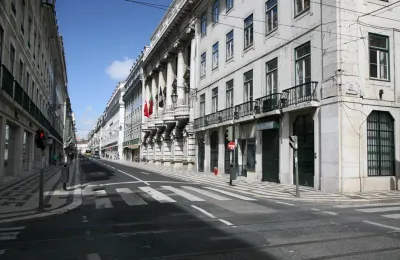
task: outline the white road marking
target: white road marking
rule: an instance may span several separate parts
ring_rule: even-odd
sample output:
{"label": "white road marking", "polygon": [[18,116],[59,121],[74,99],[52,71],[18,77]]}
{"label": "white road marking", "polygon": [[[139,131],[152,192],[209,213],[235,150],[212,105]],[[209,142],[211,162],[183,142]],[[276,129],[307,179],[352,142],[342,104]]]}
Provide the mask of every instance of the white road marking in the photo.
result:
{"label": "white road marking", "polygon": [[400,228],[395,227],[382,224],[370,221],[365,220],[362,222],[377,226],[385,228],[390,229],[397,231],[399,231],[400,233]]}
{"label": "white road marking", "polygon": [[97,190],[93,192],[95,193],[95,195],[99,197],[107,196],[107,194],[105,190]]}
{"label": "white road marking", "polygon": [[88,221],[86,216],[82,216],[82,221],[83,223],[87,223]]}
{"label": "white road marking", "polygon": [[0,251],[0,255],[2,255],[9,249],[1,249]]}
{"label": "white road marking", "polygon": [[311,210],[316,211],[320,212],[319,211],[321,210],[315,208],[311,208]]}
{"label": "white road marking", "polygon": [[152,197],[161,203],[162,203],[177,202],[168,196],[150,187],[139,187],[141,190],[147,193]]}
{"label": "white road marking", "polygon": [[199,193],[206,196],[210,197],[214,199],[223,201],[230,200],[232,199],[225,197],[224,197],[212,192],[197,188],[189,186],[182,186],[183,188],[191,190]]}
{"label": "white road marking", "polygon": [[196,209],[206,215],[211,218],[217,218],[212,214],[210,213],[205,210],[194,205],[192,205],[190,206]]}
{"label": "white road marking", "polygon": [[400,206],[398,207],[388,207],[376,208],[360,209],[356,209],[354,210],[362,212],[367,213],[375,213],[391,211],[400,211]]}
{"label": "white road marking", "polygon": [[123,182],[111,183],[95,184],[88,185],[86,188],[102,187],[107,186],[117,185],[124,184],[131,184],[142,183],[139,181],[132,181],[130,182]]}
{"label": "white road marking", "polygon": [[122,198],[129,206],[140,205],[145,205],[148,203],[135,194],[128,188],[117,188],[116,191],[120,194]]}
{"label": "white road marking", "polygon": [[109,198],[105,197],[101,198],[97,198],[95,199],[96,209],[102,209],[109,208],[113,208],[113,206]]}
{"label": "white road marking", "polygon": [[25,226],[21,226],[17,227],[3,228],[0,228],[0,232],[15,231],[17,231],[25,229]]}
{"label": "white road marking", "polygon": [[400,214],[390,214],[386,215],[382,215],[383,217],[395,219],[400,219]]}
{"label": "white road marking", "polygon": [[141,172],[142,174],[149,175],[149,173],[145,172]]}
{"label": "white road marking", "polygon": [[101,260],[100,256],[96,253],[90,253],[92,254],[88,254],[87,257],[88,260]]}
{"label": "white road marking", "polygon": [[338,215],[338,213],[329,211],[321,211],[327,214],[334,215]]}
{"label": "white road marking", "polygon": [[292,206],[294,206],[294,204],[283,202],[275,201],[275,203],[287,205]]}
{"label": "white road marking", "polygon": [[0,241],[11,240],[12,240],[16,239],[18,234],[20,233],[18,232],[8,232],[6,233],[0,233]]}
{"label": "white road marking", "polygon": [[160,186],[163,188],[173,192],[180,196],[181,196],[191,201],[206,201],[203,199],[198,197],[184,191],[173,187],[171,186]]}
{"label": "white road marking", "polygon": [[125,172],[124,171],[118,170],[120,172],[128,176],[137,180],[138,181],[142,182],[147,185],[149,186],[150,184],[147,182],[140,179]]}
{"label": "white road marking", "polygon": [[220,189],[209,187],[204,187],[204,188],[212,190],[229,196],[244,200],[249,201],[256,201],[256,199],[247,197],[233,193]]}
{"label": "white road marking", "polygon": [[230,226],[234,225],[228,221],[227,221],[223,219],[218,219],[219,221],[229,226]]}
{"label": "white road marking", "polygon": [[334,207],[339,208],[358,208],[373,207],[390,206],[400,206],[400,204],[388,203],[373,203],[371,204],[355,205],[338,205]]}

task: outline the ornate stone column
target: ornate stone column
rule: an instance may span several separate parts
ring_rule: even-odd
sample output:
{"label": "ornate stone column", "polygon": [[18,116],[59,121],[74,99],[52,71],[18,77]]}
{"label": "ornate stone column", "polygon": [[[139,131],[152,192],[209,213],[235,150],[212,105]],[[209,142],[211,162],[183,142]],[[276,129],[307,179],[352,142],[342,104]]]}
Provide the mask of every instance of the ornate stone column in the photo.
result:
{"label": "ornate stone column", "polygon": [[181,45],[178,47],[177,62],[177,94],[178,96],[177,105],[184,105],[186,104],[185,81],[184,76],[187,69],[186,59],[187,51],[186,52],[187,46],[185,45]]}
{"label": "ornate stone column", "polygon": [[154,97],[153,98],[154,105],[153,108],[153,115],[151,117],[153,118],[159,114],[157,114],[158,108],[158,103],[156,98],[157,96],[157,85],[158,77],[157,73],[153,73],[151,79],[151,92],[150,96]]}

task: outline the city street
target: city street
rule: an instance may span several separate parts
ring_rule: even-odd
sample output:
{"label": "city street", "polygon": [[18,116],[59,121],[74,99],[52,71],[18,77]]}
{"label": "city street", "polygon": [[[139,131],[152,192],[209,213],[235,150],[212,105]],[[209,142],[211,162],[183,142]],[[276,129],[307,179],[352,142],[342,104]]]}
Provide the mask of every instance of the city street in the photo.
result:
{"label": "city street", "polygon": [[81,157],[79,163],[82,176],[82,186],[83,204],[81,208],[68,213],[40,220],[0,226],[0,259],[82,259],[95,260],[150,259],[316,259],[366,260],[385,259],[400,260],[400,204],[338,205],[284,202],[277,200],[268,200],[252,193],[245,194],[226,184],[226,189],[219,186],[208,185],[171,178],[149,171],[145,171],[105,160],[95,160]]}

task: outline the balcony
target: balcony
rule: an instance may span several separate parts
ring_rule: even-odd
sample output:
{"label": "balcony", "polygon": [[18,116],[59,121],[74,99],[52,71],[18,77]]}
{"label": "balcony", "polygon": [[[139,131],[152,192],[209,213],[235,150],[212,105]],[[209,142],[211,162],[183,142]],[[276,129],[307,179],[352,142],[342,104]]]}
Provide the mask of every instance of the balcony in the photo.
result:
{"label": "balcony", "polygon": [[234,112],[235,108],[234,107],[230,107],[220,111],[219,114],[219,120],[220,122],[224,122],[229,121],[234,119]]}
{"label": "balcony", "polygon": [[266,113],[280,108],[280,101],[282,94],[283,93],[274,93],[260,98],[256,100],[259,108],[259,111],[256,111],[256,113]]}
{"label": "balcony", "polygon": [[164,111],[164,114],[163,119],[165,123],[173,123],[171,122],[175,123],[175,116],[174,118],[175,112],[174,107],[173,105],[169,105],[168,107],[167,105]]}
{"label": "balcony", "polygon": [[209,126],[215,124],[217,124],[219,121],[219,112],[215,112],[211,114],[205,116],[205,125],[203,126]]}
{"label": "balcony", "polygon": [[188,120],[189,118],[189,112],[190,108],[186,101],[184,100],[178,100],[177,104],[174,109],[174,115],[176,120]]}
{"label": "balcony", "polygon": [[197,129],[201,128],[205,126],[205,117],[202,117],[194,119],[193,128],[193,129]]}
{"label": "balcony", "polygon": [[254,109],[257,103],[256,101],[248,101],[236,106],[235,107],[235,114],[234,119],[236,120],[243,117],[250,116],[254,115]]}
{"label": "balcony", "polygon": [[8,70],[5,65],[1,65],[2,77],[2,90],[12,98],[13,98],[14,92],[13,94],[14,89],[13,85],[14,81],[13,75]]}
{"label": "balcony", "polygon": [[284,106],[286,106],[295,105],[300,103],[314,101],[318,101],[316,93],[316,89],[318,84],[318,82],[312,81],[310,82],[304,83],[285,90],[283,90],[283,93],[282,98],[285,97],[286,99]]}

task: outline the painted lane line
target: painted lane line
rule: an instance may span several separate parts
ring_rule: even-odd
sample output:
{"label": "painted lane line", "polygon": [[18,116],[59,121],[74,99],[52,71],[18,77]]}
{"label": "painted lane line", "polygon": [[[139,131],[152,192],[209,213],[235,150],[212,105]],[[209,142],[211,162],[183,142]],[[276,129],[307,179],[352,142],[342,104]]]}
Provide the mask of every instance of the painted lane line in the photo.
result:
{"label": "painted lane line", "polygon": [[96,209],[100,209],[113,208],[113,206],[109,198],[105,197],[103,198],[96,198],[95,201]]}
{"label": "painted lane line", "polygon": [[117,170],[120,172],[132,178],[136,179],[136,180],[141,182],[149,186],[151,185],[149,183],[138,178],[134,176],[132,176],[132,175],[120,170]]}
{"label": "painted lane line", "polygon": [[283,202],[275,201],[275,203],[286,205],[290,206],[294,206],[294,204]]}
{"label": "painted lane line", "polygon": [[1,249],[0,251],[0,255],[2,255],[9,249]]}
{"label": "painted lane line", "polygon": [[369,224],[385,228],[394,230],[400,232],[400,228],[395,227],[382,224],[370,221],[365,220],[362,222]]}
{"label": "painted lane line", "polygon": [[329,211],[321,211],[327,214],[334,215],[338,215],[338,213]]}
{"label": "painted lane line", "polygon": [[15,231],[17,231],[25,229],[25,226],[19,226],[21,227],[16,227],[4,228],[0,228],[0,232]]}
{"label": "painted lane line", "polygon": [[131,184],[142,183],[138,181],[132,181],[130,182],[123,182],[111,183],[95,184],[88,185],[86,188],[101,187],[115,185],[127,184]]}
{"label": "painted lane line", "polygon": [[204,187],[204,188],[218,192],[226,195],[240,199],[247,201],[256,201],[256,199],[247,197],[233,193],[231,193],[231,192],[220,189],[209,187]]}
{"label": "painted lane line", "polygon": [[184,191],[173,187],[171,186],[160,186],[163,188],[173,192],[178,195],[183,197],[191,201],[206,201],[203,199],[198,197]]}
{"label": "painted lane line", "polygon": [[161,203],[164,203],[177,202],[168,196],[150,187],[140,187],[138,188],[147,193],[153,198]]}
{"label": "painted lane line", "polygon": [[180,186],[183,188],[191,190],[201,194],[212,198],[217,200],[224,201],[231,200],[230,198],[224,197],[212,192],[197,188],[189,186]]}
{"label": "painted lane line", "polygon": [[391,211],[400,211],[400,206],[398,207],[388,207],[376,208],[360,209],[356,209],[354,210],[362,212],[367,213],[377,213]]}
{"label": "painted lane line", "polygon": [[97,197],[102,197],[107,196],[107,194],[105,190],[98,190],[94,191],[94,192]]}
{"label": "painted lane line", "polygon": [[88,221],[86,216],[82,216],[82,221],[83,223],[87,223]]}
{"label": "painted lane line", "polygon": [[120,195],[127,205],[131,206],[140,205],[147,205],[148,203],[146,202],[134,193],[128,188],[116,188],[116,190]]}
{"label": "painted lane line", "polygon": [[12,240],[16,239],[18,234],[20,233],[18,232],[10,232],[6,233],[0,233],[0,241]]}
{"label": "painted lane line", "polygon": [[101,260],[100,256],[96,253],[92,253],[87,255],[87,260]]}
{"label": "painted lane line", "polygon": [[227,221],[223,219],[218,219],[219,221],[229,226],[233,226],[233,224],[228,221]]}
{"label": "painted lane line", "polygon": [[383,217],[395,219],[400,219],[400,214],[390,214],[386,215],[382,215]]}
{"label": "painted lane line", "polygon": [[355,205],[338,205],[334,207],[339,208],[358,208],[373,207],[390,206],[400,206],[400,204],[396,203],[370,203],[372,204]]}
{"label": "painted lane line", "polygon": [[311,210],[319,212],[320,210],[315,208],[311,208]]}
{"label": "painted lane line", "polygon": [[149,175],[149,173],[145,172],[141,172],[142,174]]}
{"label": "painted lane line", "polygon": [[198,207],[194,205],[192,205],[190,206],[196,209],[204,214],[209,217],[215,219],[216,217],[212,214],[203,209]]}

